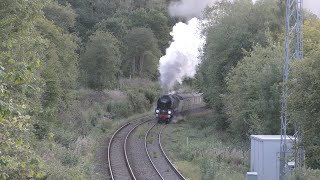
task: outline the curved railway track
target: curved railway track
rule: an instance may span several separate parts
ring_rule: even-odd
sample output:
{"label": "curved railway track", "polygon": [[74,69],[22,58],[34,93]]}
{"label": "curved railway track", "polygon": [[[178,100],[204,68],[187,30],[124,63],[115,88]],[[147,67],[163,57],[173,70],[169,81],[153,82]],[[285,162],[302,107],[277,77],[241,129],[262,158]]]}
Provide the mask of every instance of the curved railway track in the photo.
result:
{"label": "curved railway track", "polygon": [[[137,120],[123,125],[113,134],[109,142],[108,149],[108,158],[109,170],[112,180],[147,179],[158,179],[167,180],[185,179],[177,169],[173,165],[163,150],[161,143],[161,133],[165,126],[162,127],[150,121],[154,118],[148,117],[144,117]],[[147,129],[142,140],[133,135],[136,129],[143,130],[143,127]],[[150,134],[157,134],[153,136],[152,143],[148,142],[148,138]]]}
{"label": "curved railway track", "polygon": [[122,180],[131,179],[136,179],[134,174],[130,165],[126,146],[127,144],[127,140],[131,132],[140,125],[149,121],[151,121],[151,117],[145,117],[138,120],[131,122],[125,124],[118,129],[116,131],[112,136],[109,142],[108,149],[108,159],[109,169],[110,175],[112,180],[119,179],[124,179]]}
{"label": "curved railway track", "polygon": [[[149,158],[152,163],[153,166],[157,171],[162,180],[168,180],[180,180],[178,179],[187,180],[186,179],[178,170],[169,159],[164,150],[161,143],[161,136],[162,130],[167,126],[164,126],[156,129],[154,128],[158,126],[156,122],[147,132],[145,135],[145,148]],[[157,132],[155,138],[152,143],[153,144],[147,144],[147,139],[153,129]],[[153,156],[149,154],[155,154],[158,156]]]}

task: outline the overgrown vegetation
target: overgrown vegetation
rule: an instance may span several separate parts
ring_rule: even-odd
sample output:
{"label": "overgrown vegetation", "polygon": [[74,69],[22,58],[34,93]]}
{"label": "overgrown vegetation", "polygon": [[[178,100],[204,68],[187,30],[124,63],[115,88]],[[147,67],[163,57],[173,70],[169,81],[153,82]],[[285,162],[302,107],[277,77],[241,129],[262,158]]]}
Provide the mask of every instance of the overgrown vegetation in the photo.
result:
{"label": "overgrown vegetation", "polygon": [[[105,170],[99,172],[97,162],[96,151],[102,140],[120,120],[138,113],[143,113],[150,110],[155,100],[159,95],[159,87],[157,83],[150,81],[156,79],[157,60],[169,39],[169,19],[167,15],[165,1],[123,1],[119,2],[94,0],[90,1],[56,0],[42,1],[5,0],[0,2],[0,60],[0,179],[100,179]],[[138,73],[133,73],[125,68],[124,64],[132,64],[131,56],[136,56],[136,69]],[[128,38],[136,34],[146,33],[151,38],[145,39],[137,36],[140,40],[137,45],[134,38]],[[126,54],[127,50],[134,46],[140,50]]]}
{"label": "overgrown vegetation", "polygon": [[212,126],[214,120],[212,112],[206,112],[190,116],[176,124],[170,124],[170,126],[165,129],[165,134],[163,135],[166,152],[167,150],[180,171],[187,177],[194,179],[231,179],[229,180],[238,179],[245,179],[245,175],[249,167],[249,148],[247,142],[243,141],[240,142],[229,138],[229,134],[222,131],[216,131],[214,126]]}
{"label": "overgrown vegetation", "polygon": [[[35,0],[31,1],[19,0],[1,0],[0,5],[0,174],[0,179],[97,179],[102,178],[95,162],[96,148],[101,146],[101,139],[121,120],[137,113],[143,113],[151,109],[155,100],[159,95],[159,87],[156,82],[158,60],[164,52],[170,41],[169,32],[176,19],[170,18],[167,11],[169,0],[47,0]],[[224,0],[207,9],[205,16],[208,20],[204,32],[207,37],[203,58],[196,80],[187,80],[187,84],[203,91],[207,102],[214,112],[207,118],[207,122],[202,121],[198,124],[185,124],[181,128],[195,126],[189,133],[200,132],[205,135],[202,139],[189,139],[194,145],[182,145],[178,157],[182,159],[180,163],[188,169],[191,163],[197,165],[193,171],[201,171],[204,179],[211,177],[223,178],[233,178],[224,174],[224,170],[229,168],[235,174],[243,174],[247,161],[239,160],[238,149],[234,151],[237,157],[228,159],[230,154],[217,155],[212,151],[206,151],[207,147],[216,148],[206,143],[215,140],[210,132],[217,128],[223,134],[227,132],[233,138],[243,140],[253,133],[270,134],[278,134],[280,125],[279,120],[281,89],[281,71],[283,39],[284,0],[260,0],[254,4],[249,0],[236,0],[231,2]],[[319,158],[320,154],[319,111],[320,45],[320,19],[310,13],[305,13],[304,31],[305,57],[303,61],[296,61],[291,64],[289,105],[291,125],[295,122],[302,124],[307,167],[320,168]],[[231,153],[234,146],[221,145],[222,149]],[[184,133],[177,128],[177,134]],[[209,160],[209,156],[214,157],[214,161]],[[202,152],[200,156],[196,151]]]}
{"label": "overgrown vegetation", "polygon": [[[219,130],[224,130],[231,133],[232,138],[244,139],[253,134],[280,134],[280,106],[282,83],[284,28],[283,22],[284,16],[284,1],[272,0],[264,0],[258,1],[254,4],[247,0],[232,1],[221,1],[207,11],[207,16],[210,20],[204,32],[207,36],[207,41],[204,51],[203,63],[197,76],[199,88],[203,90],[206,101],[215,112],[213,124]],[[288,99],[289,103],[289,124],[288,133],[293,134],[293,125],[296,121],[303,127],[303,142],[306,152],[306,163],[309,168],[320,168],[319,158],[320,154],[320,148],[318,128],[319,120],[318,116],[319,102],[318,82],[320,49],[319,42],[319,18],[306,11],[304,25],[304,32],[305,58],[300,61],[292,61],[289,80],[290,91]]]}

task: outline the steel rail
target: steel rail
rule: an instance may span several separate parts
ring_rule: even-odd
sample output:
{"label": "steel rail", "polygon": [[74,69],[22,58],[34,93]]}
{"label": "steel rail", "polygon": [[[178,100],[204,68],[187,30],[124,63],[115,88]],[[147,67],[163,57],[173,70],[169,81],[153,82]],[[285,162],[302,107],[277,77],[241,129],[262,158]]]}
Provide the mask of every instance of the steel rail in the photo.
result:
{"label": "steel rail", "polygon": [[109,142],[108,147],[108,158],[109,170],[111,177],[112,180],[114,180],[113,172],[112,169],[110,156],[111,150],[111,145],[115,136],[123,129],[129,125],[131,124],[129,123],[127,123],[125,124],[116,130],[116,131],[112,136]]}
{"label": "steel rail", "polygon": [[[115,136],[122,130],[126,127],[140,120],[142,120],[146,118],[151,118],[150,115],[146,115],[142,117],[127,123],[123,125],[115,131],[111,138],[110,139],[108,146],[108,158],[109,172],[112,180],[115,180],[113,173],[111,162],[111,146]],[[127,169],[128,167],[128,159],[125,154]],[[129,171],[131,174],[132,177],[132,171],[133,170]],[[144,123],[139,123],[141,124],[145,123],[143,122]],[[126,149],[125,152],[126,154]]]}
{"label": "steel rail", "polygon": [[150,132],[157,124],[156,122],[151,128],[149,128],[145,135],[145,150],[150,161],[152,165],[162,180],[164,180],[163,176],[161,174],[157,168],[156,167],[153,161],[154,160],[152,160],[147,147],[147,138]]}
{"label": "steel rail", "polygon": [[132,179],[136,180],[136,178],[134,174],[131,166],[129,160],[127,153],[127,142],[128,138],[130,135],[135,129],[143,124],[148,122],[152,120],[153,119],[149,119],[149,120],[144,121],[140,123],[131,129],[127,135],[126,136],[123,148],[124,148],[124,153],[126,161],[126,164],[128,168]]}
{"label": "steel rail", "polygon": [[162,130],[167,126],[164,126],[160,131],[158,135],[158,141],[161,151],[164,155],[167,161],[177,174],[181,179],[186,180],[186,179],[178,170],[173,164],[168,157],[163,149],[161,142],[161,136]]}

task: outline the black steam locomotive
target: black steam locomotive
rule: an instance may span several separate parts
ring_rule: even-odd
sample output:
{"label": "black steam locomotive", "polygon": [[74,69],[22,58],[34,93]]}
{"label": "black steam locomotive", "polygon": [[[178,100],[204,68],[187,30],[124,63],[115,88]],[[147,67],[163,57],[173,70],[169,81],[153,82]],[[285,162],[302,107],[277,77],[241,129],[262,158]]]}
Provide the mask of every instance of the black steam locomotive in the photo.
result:
{"label": "black steam locomotive", "polygon": [[204,106],[202,93],[180,93],[178,94],[172,94],[164,95],[159,98],[157,102],[157,106],[155,110],[155,115],[159,123],[166,122],[164,123],[169,123],[172,119],[173,118],[183,112],[188,110],[198,108]]}

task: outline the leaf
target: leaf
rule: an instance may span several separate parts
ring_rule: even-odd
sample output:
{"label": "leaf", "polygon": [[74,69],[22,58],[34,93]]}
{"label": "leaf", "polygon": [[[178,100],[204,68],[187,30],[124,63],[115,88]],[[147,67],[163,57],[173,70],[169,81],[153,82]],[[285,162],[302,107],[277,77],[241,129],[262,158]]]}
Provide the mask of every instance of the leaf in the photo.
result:
{"label": "leaf", "polygon": [[19,140],[16,140],[16,144],[20,146],[25,142],[21,139],[17,139]]}
{"label": "leaf", "polygon": [[46,173],[41,171],[37,173],[36,178],[40,178],[40,179],[45,177],[46,175]]}
{"label": "leaf", "polygon": [[34,170],[30,170],[28,174],[28,177],[34,177],[34,173],[35,175]]}

